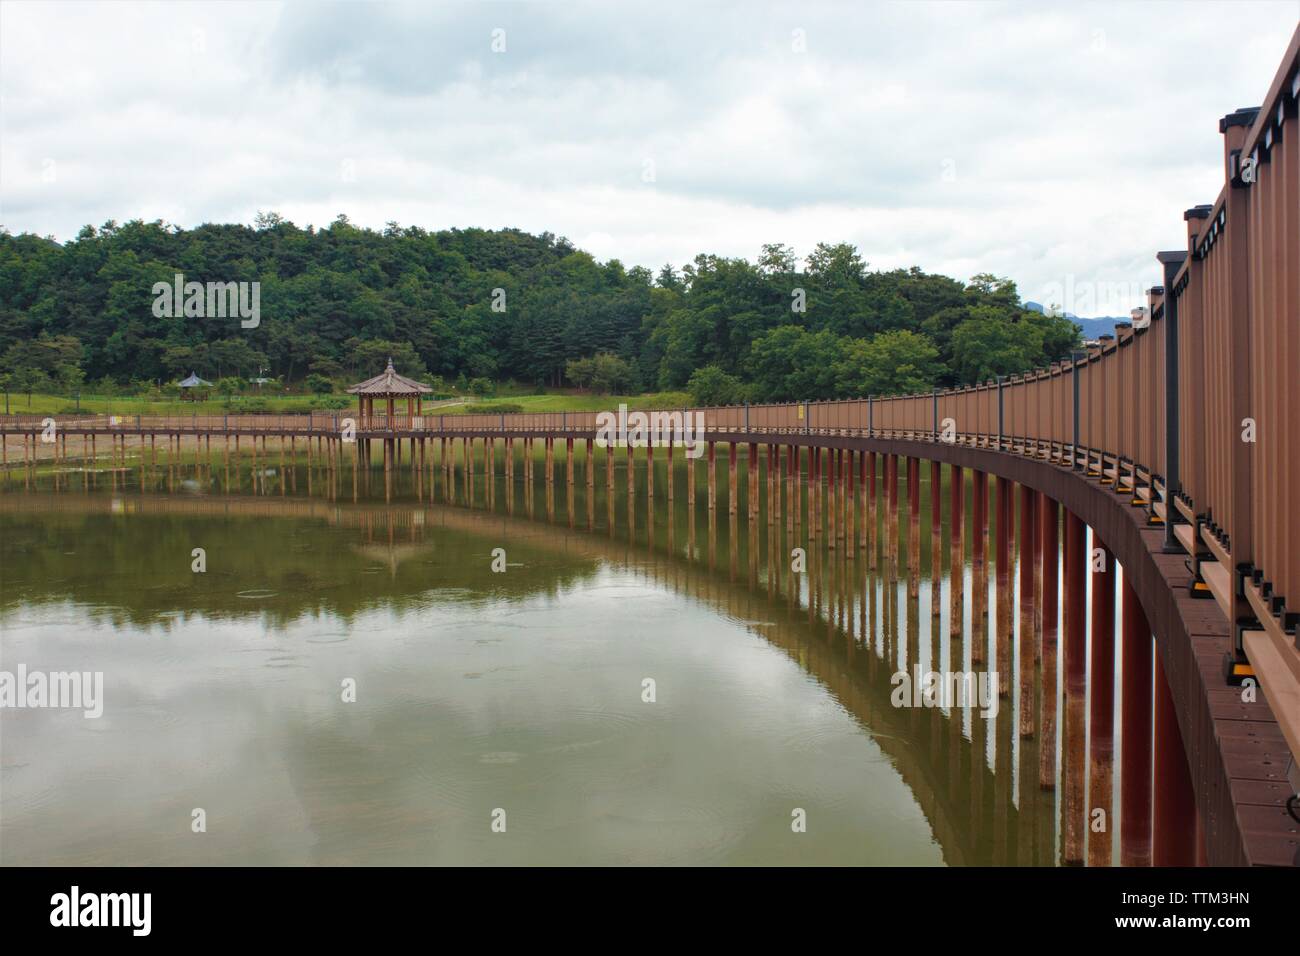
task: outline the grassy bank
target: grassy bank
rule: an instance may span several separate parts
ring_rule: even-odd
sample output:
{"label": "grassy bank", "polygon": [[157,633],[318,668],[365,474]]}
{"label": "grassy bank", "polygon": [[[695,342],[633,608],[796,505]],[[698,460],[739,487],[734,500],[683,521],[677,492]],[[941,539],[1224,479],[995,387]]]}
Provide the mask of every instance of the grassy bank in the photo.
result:
{"label": "grassy bank", "polygon": [[[506,397],[468,400],[425,407],[428,414],[455,414],[473,412],[480,409],[535,412],[586,411],[614,410],[622,402],[633,408],[674,408],[691,405],[689,396],[684,393],[668,392],[628,396],[616,396],[553,394],[513,395]],[[160,400],[143,397],[82,396],[79,404],[81,414],[165,416],[239,414],[255,411],[238,400],[228,409],[223,398],[200,401]],[[9,398],[9,413],[16,414],[70,415],[77,406],[77,401],[63,396],[35,393],[31,396],[11,394]],[[260,396],[258,403],[269,414],[305,413],[313,408],[323,411],[344,413],[348,409],[327,409],[313,396]],[[398,412],[404,412],[405,403],[398,401]],[[355,410],[356,405],[353,399],[349,407]]]}

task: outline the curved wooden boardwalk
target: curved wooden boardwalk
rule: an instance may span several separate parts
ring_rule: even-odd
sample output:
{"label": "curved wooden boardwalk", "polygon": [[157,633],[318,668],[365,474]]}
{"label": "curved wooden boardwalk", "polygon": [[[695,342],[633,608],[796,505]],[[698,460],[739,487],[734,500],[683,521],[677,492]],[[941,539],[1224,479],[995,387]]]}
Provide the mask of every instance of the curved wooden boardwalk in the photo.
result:
{"label": "curved wooden boardwalk", "polygon": [[[1223,117],[1225,183],[1215,202],[1186,210],[1187,249],[1158,254],[1165,281],[1149,291],[1147,311],[1068,362],[972,387],[914,396],[663,411],[630,417],[630,444],[646,444],[644,428],[668,439],[658,450],[671,460],[687,436],[706,447],[709,508],[713,509],[718,446],[727,453],[728,507],[736,513],[739,459],[746,466],[749,521],[759,518],[759,482],[766,463],[769,520],[803,521],[824,548],[866,548],[874,561],[878,505],[889,529],[898,528],[899,465],[907,467],[909,553],[919,554],[919,463],[932,462],[930,514],[941,519],[939,468],[948,467],[955,488],[947,518],[962,543],[968,477],[976,563],[983,564],[989,475],[996,477],[995,566],[1008,576],[1019,501],[1022,553],[1034,555],[1034,576],[1022,575],[1021,622],[1040,640],[1020,643],[1021,662],[1056,677],[1055,595],[1059,538],[1065,622],[1060,635],[1066,728],[1077,727],[1091,706],[1092,753],[1065,749],[1066,860],[1082,860],[1085,780],[1105,781],[1112,754],[1106,703],[1116,696],[1122,701],[1121,863],[1295,865],[1300,849],[1297,826],[1282,804],[1300,785],[1286,781],[1300,747],[1300,354],[1300,28],[1260,107]],[[408,465],[454,486],[459,441],[464,481],[473,484],[478,461],[495,475],[498,446],[511,479],[520,442],[530,489],[536,441],[544,443],[546,485],[552,487],[556,443],[566,446],[567,483],[574,485],[574,443],[587,445],[587,486],[594,484],[593,448],[609,436],[595,412],[350,419],[347,415],[102,419],[17,416],[0,421],[0,456],[20,439],[24,464],[66,455],[69,434],[92,444],[102,436],[123,460],[133,438],[143,459],[145,438],[191,436],[230,455],[230,441],[256,443],[308,441],[331,471],[368,462],[378,441],[389,478],[408,447]],[[1124,569],[1119,628],[1106,626],[1107,602],[1093,603],[1092,666],[1086,665],[1086,579],[1093,574],[1094,594],[1116,586],[1112,570],[1096,571],[1085,549],[1085,525],[1097,546]],[[1036,713],[1021,687],[1022,738],[1055,733],[1054,714]],[[1009,674],[1009,625],[1000,607],[995,665]],[[688,504],[694,504],[696,464],[689,460]],[[606,485],[613,488],[613,446],[606,450]],[[1117,647],[1121,668],[1103,652]],[[899,537],[885,536],[887,557]]]}

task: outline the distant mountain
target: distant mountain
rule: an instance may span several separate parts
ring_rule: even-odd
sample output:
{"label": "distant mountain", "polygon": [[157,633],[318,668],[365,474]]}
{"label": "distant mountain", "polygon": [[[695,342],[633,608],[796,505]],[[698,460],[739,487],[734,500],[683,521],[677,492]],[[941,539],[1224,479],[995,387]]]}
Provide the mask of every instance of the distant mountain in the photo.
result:
{"label": "distant mountain", "polygon": [[[1108,317],[1080,318],[1068,312],[1064,314],[1082,328],[1083,339],[1088,340],[1096,339],[1103,334],[1114,334],[1115,324],[1119,322],[1126,322],[1131,321],[1130,317]],[[1042,313],[1045,307],[1041,304],[1030,300],[1023,303],[1024,308]]]}

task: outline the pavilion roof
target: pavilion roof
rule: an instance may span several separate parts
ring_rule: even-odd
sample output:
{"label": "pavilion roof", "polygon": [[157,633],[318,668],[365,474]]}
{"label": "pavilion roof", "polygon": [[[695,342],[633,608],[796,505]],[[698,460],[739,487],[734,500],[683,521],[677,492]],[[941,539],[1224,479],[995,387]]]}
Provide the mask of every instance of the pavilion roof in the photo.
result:
{"label": "pavilion roof", "polygon": [[185,388],[206,386],[210,386],[211,383],[198,377],[196,373],[192,372],[189,376],[182,380],[178,383],[179,387]]}
{"label": "pavilion roof", "polygon": [[432,393],[432,387],[403,376],[396,372],[390,358],[386,369],[381,374],[349,387],[347,393],[371,396],[411,396]]}

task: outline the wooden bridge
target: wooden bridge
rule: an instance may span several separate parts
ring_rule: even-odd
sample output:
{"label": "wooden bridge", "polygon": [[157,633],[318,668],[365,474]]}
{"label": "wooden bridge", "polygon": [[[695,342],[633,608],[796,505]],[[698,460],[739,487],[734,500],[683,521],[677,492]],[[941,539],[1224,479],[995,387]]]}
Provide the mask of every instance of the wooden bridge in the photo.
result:
{"label": "wooden bridge", "polygon": [[[462,481],[473,487],[478,461],[495,476],[498,448],[511,483],[520,444],[527,488],[532,488],[535,443],[543,442],[545,482],[553,486],[556,443],[564,443],[569,488],[575,480],[574,442],[586,444],[586,483],[595,483],[595,447],[605,445],[606,484],[613,489],[615,446],[627,448],[629,490],[636,493],[633,445],[645,444],[644,491],[653,499],[654,455],[683,453],[684,426],[699,418],[710,512],[715,507],[717,449],[726,450],[732,515],[739,505],[737,457],[745,450],[748,520],[760,520],[760,475],[766,472],[767,520],[806,528],[827,549],[865,549],[873,567],[878,548],[895,549],[899,517],[900,470],[906,469],[910,558],[919,551],[921,460],[929,461],[933,533],[947,521],[954,557],[965,547],[967,490],[974,561],[982,569],[990,536],[1000,586],[1010,581],[1013,536],[1034,573],[1020,575],[1021,639],[1020,736],[1054,738],[1058,643],[1064,658],[1064,725],[1089,727],[1090,755],[1067,746],[1062,763],[1064,857],[1082,860],[1084,819],[1097,807],[1109,810],[1113,695],[1121,697],[1121,863],[1296,865],[1300,839],[1286,800],[1300,788],[1293,755],[1300,754],[1300,333],[1300,29],[1260,106],[1223,117],[1225,182],[1215,200],[1186,210],[1187,248],[1157,254],[1164,282],[1149,291],[1147,310],[1096,346],[1050,367],[957,390],[890,398],[664,410],[633,419],[632,434],[610,444],[597,413],[130,417],[14,416],[0,420],[0,453],[6,461],[20,439],[24,464],[67,455],[67,439],[108,440],[115,455],[189,437],[240,455],[240,442],[315,447],[324,468],[368,471],[378,442],[387,476],[404,465],[455,487],[459,444]],[[999,607],[995,662],[998,673],[1011,674],[1011,624]],[[697,459],[687,458],[687,504],[694,505]],[[1087,575],[1092,575],[1091,663],[1087,658]],[[1099,569],[1086,550],[1085,525],[1105,558]],[[1041,670],[1044,703],[1036,710],[1032,676]],[[951,476],[947,516],[940,492],[944,467]],[[990,475],[996,490],[993,529],[988,529]],[[1042,768],[1040,784],[1055,787],[1055,765]],[[1116,560],[1123,570],[1116,628]],[[1065,600],[1059,636],[1056,603],[1059,584]]]}

